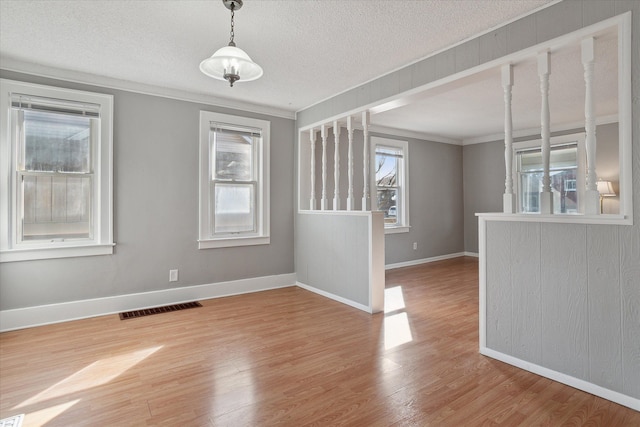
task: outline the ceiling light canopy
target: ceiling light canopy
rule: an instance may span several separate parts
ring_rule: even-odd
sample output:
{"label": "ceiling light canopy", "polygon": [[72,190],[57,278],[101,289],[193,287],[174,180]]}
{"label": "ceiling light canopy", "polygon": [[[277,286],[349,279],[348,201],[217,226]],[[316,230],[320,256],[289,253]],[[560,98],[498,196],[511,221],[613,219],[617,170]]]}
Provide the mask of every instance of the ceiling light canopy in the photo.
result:
{"label": "ceiling light canopy", "polygon": [[229,81],[231,88],[236,81],[251,81],[260,78],[263,74],[263,70],[258,64],[254,63],[248,55],[241,49],[237,47],[234,42],[234,12],[242,7],[244,1],[240,0],[222,0],[225,7],[231,10],[231,22],[230,41],[228,45],[217,50],[211,57],[204,60],[200,63],[200,70],[205,74],[216,79]]}

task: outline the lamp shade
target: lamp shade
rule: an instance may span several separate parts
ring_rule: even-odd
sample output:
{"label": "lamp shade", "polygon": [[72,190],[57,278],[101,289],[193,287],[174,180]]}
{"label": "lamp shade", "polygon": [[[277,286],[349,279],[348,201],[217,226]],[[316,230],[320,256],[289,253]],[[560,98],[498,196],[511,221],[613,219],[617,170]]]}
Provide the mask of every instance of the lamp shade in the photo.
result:
{"label": "lamp shade", "polygon": [[610,181],[606,181],[600,180],[602,181],[597,181],[597,189],[601,197],[612,197],[616,196],[616,194],[613,189]]}
{"label": "lamp shade", "polygon": [[263,70],[258,64],[254,63],[248,55],[241,49],[234,46],[226,46],[217,50],[211,57],[204,60],[200,63],[200,70],[205,74],[213,78],[221,80],[226,80],[225,75],[233,74],[238,76],[238,81],[251,81],[260,78],[263,74]]}

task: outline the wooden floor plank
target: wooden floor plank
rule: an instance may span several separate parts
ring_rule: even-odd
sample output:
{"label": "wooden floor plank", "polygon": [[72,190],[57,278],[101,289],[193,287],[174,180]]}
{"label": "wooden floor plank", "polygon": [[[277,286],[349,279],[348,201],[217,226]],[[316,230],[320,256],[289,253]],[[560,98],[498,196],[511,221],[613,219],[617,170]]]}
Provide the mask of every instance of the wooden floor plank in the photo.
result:
{"label": "wooden floor plank", "polygon": [[547,425],[588,426],[640,426],[640,413],[478,354],[478,262],[470,257],[387,271],[387,289],[399,287],[405,304],[386,314],[371,315],[295,287],[245,295],[202,301],[204,307],[121,321],[117,315],[94,318],[0,334],[0,418],[25,412],[24,426],[46,425],[51,426],[328,426],[517,426]]}

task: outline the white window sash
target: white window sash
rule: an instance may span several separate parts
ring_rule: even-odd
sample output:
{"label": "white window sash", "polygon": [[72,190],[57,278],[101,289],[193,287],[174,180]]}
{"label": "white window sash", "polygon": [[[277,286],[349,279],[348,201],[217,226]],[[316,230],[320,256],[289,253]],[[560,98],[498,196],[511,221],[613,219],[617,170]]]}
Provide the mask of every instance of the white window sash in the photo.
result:
{"label": "white window sash", "polygon": [[[270,125],[268,121],[201,111],[200,116],[200,179],[199,202],[199,232],[198,247],[201,249],[262,244],[270,244],[269,229],[269,145]],[[215,219],[215,186],[230,184],[252,185],[253,189],[253,221],[255,225],[255,231],[216,232]],[[216,158],[215,135],[216,131],[234,133],[252,137],[253,141],[252,148],[251,180],[216,178]]]}
{"label": "white window sash", "polygon": [[[113,96],[102,94],[1,79],[0,110],[4,112],[1,119],[3,129],[7,129],[0,137],[0,185],[3,194],[0,198],[0,262],[8,262],[28,260],[100,255],[113,253],[113,221],[112,134]],[[23,177],[35,173],[43,176],[49,172],[24,170],[24,147],[22,123],[25,110],[37,111],[70,116],[84,116],[90,118],[90,126],[92,137],[90,148],[91,197],[89,202],[91,239],[79,238],[59,238],[25,241],[22,237],[21,210],[23,206],[21,198],[21,183]],[[50,176],[67,176],[66,172],[51,172]],[[72,174],[78,177],[87,176],[87,173]]]}
{"label": "white window sash", "polygon": [[232,181],[226,180],[211,180],[209,199],[210,206],[215,206],[215,190],[217,185],[231,185],[236,184],[250,186],[252,187],[252,198],[251,214],[254,227],[249,231],[230,231],[228,232],[216,231],[216,220],[215,207],[211,208],[210,221],[211,219],[210,237],[214,238],[227,237],[239,237],[243,236],[247,237],[254,236],[259,236],[258,194],[258,181],[240,181],[236,180]]}
{"label": "white window sash", "polygon": [[[371,139],[371,160],[370,164],[371,176],[371,188],[380,189],[396,189],[396,224],[385,224],[385,233],[409,232],[410,226],[409,203],[408,162],[408,141],[397,140],[373,136]],[[397,159],[396,184],[393,186],[379,186],[375,178],[376,162],[376,155],[383,155]],[[387,150],[380,153],[379,150]]]}
{"label": "white window sash", "polygon": [[[576,133],[561,136],[551,137],[551,150],[572,146],[577,147],[576,184],[576,190],[578,197],[578,213],[584,213],[584,196],[586,188],[586,163],[585,140],[585,133]],[[513,144],[513,179],[516,184],[515,188],[517,192],[516,196],[517,204],[516,208],[518,213],[523,213],[521,195],[523,190],[521,187],[521,174],[519,162],[519,155],[522,153],[541,150],[541,140],[536,140],[524,141]],[[555,172],[561,170],[567,170],[572,168],[566,167],[550,167],[550,172]],[[569,215],[571,214],[555,213],[555,215]]]}
{"label": "white window sash", "polygon": [[[15,138],[12,143],[19,155],[15,161],[14,168],[15,177],[12,188],[15,214],[12,220],[14,233],[12,233],[12,246],[17,249],[39,248],[83,244],[98,244],[99,230],[97,230],[97,221],[93,218],[97,211],[100,189],[99,184],[101,180],[93,178],[97,173],[99,177],[101,167],[96,158],[96,148],[100,143],[98,131],[100,125],[94,120],[90,120],[89,167],[92,172],[84,173],[74,173],[30,171],[25,171],[26,135],[24,128],[24,110],[28,109],[38,111],[69,116],[76,115],[68,112],[75,108],[83,116],[90,110],[90,118],[100,118],[99,105],[32,96],[12,94],[12,118],[15,122],[16,131]],[[91,182],[89,200],[89,238],[67,238],[59,236],[44,237],[40,239],[25,239],[24,212],[25,206],[23,198],[23,180],[25,176],[76,177],[91,177]],[[42,105],[25,104],[24,99],[42,104],[46,99],[47,109],[41,109]],[[20,105],[19,110],[14,104]],[[20,101],[15,102],[16,96]]]}

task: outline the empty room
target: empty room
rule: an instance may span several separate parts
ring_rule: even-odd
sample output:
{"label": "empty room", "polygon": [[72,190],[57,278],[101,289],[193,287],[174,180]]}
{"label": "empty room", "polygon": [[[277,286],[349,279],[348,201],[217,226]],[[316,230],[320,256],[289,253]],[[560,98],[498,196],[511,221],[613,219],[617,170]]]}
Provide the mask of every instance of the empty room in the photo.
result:
{"label": "empty room", "polygon": [[636,0],[243,0],[0,0],[0,426],[481,426],[640,426],[640,3]]}

